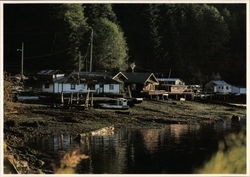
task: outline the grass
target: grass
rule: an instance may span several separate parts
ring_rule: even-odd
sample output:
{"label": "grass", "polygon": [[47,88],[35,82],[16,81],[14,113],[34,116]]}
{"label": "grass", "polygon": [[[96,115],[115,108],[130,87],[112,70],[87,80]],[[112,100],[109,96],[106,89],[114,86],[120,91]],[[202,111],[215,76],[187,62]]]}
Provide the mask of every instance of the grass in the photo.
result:
{"label": "grass", "polygon": [[227,136],[224,142],[220,142],[218,152],[207,162],[206,162],[202,168],[196,171],[196,173],[203,174],[245,174],[246,172],[246,133],[247,132],[243,131],[237,134],[231,134]]}

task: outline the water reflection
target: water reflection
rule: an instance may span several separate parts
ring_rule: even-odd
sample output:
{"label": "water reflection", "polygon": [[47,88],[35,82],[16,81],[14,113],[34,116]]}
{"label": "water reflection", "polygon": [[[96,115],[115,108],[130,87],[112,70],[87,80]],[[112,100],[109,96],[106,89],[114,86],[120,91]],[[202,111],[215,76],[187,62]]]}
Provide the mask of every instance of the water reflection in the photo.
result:
{"label": "water reflection", "polygon": [[149,173],[192,173],[194,169],[202,165],[204,161],[210,158],[213,153],[217,150],[219,140],[223,139],[225,135],[233,130],[230,123],[224,122],[215,124],[199,125],[175,124],[167,125],[163,128],[122,128],[116,129],[112,126],[108,127],[92,132],[81,134],[77,137],[69,135],[55,135],[51,137],[40,138],[35,140],[32,144],[37,148],[43,151],[52,151],[53,153],[66,152],[79,149],[81,154],[85,154],[88,158],[80,161],[75,170],[76,173],[112,173],[119,174],[140,173],[144,174]]}

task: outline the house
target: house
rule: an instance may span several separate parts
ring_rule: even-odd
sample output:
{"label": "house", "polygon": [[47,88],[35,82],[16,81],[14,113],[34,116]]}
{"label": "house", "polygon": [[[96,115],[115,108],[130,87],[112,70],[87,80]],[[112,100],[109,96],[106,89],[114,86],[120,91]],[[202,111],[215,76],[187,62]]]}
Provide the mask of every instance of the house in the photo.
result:
{"label": "house", "polygon": [[68,75],[69,76],[61,75],[60,76],[60,77],[56,74],[53,76],[47,78],[42,85],[42,92],[53,93],[71,93],[78,92],[83,93],[92,92],[98,94],[120,94],[122,87],[120,82],[118,81],[113,80],[111,74],[107,73],[89,72],[73,72]]}
{"label": "house", "polygon": [[222,80],[213,80],[209,82],[205,85],[205,92],[209,93],[213,93],[228,94],[232,92],[232,86],[226,82]]}
{"label": "house", "polygon": [[163,89],[167,91],[167,92],[176,93],[182,93],[186,91],[187,90],[187,86],[186,86],[184,81],[178,78],[157,78],[157,80],[158,80],[160,84],[159,83],[158,89]]}
{"label": "house", "polygon": [[97,94],[108,94],[106,93],[113,94],[120,94],[122,90],[122,87],[121,82],[112,79],[112,75],[111,73],[103,72],[73,72],[68,76],[67,80],[63,81],[63,89],[62,87],[63,92],[89,92],[87,91],[93,92]]}
{"label": "house", "polygon": [[64,79],[64,73],[62,71],[58,70],[43,70],[37,73],[37,78],[39,82],[38,86],[40,89],[40,91],[45,92],[51,93],[55,92],[56,86],[56,84],[59,80]]}
{"label": "house", "polygon": [[120,72],[114,76],[113,79],[124,83],[124,87],[129,90],[134,94],[139,94],[143,92],[152,91],[156,90],[155,89],[155,86],[159,84],[159,83],[153,73],[149,73],[131,72]]}

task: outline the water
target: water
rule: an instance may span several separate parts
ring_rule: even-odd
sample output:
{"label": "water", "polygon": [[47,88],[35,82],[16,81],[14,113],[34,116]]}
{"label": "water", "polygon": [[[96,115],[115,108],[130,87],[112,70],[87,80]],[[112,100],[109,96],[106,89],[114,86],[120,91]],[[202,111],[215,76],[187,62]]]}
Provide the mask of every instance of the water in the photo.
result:
{"label": "water", "polygon": [[[226,134],[234,131],[229,122],[221,122],[214,124],[198,125],[176,124],[167,125],[163,128],[118,128],[111,127],[79,136],[78,138],[70,135],[55,135],[42,138],[38,137],[30,141],[33,147],[47,153],[57,154],[59,159],[62,153],[76,150],[80,150],[81,153],[89,156],[89,158],[81,160],[75,169],[76,173],[86,174],[90,173],[99,174],[107,173],[112,174],[171,174],[194,173],[194,170],[198,168],[216,152],[218,147],[218,142],[224,138]],[[58,162],[58,159],[54,160]]]}

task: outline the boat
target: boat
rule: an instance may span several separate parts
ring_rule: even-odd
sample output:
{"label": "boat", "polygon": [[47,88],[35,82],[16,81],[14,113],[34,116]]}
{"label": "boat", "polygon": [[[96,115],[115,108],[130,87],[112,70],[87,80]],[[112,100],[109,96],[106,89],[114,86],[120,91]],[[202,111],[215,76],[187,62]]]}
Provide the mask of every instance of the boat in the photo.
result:
{"label": "boat", "polygon": [[128,100],[123,98],[118,98],[115,103],[101,103],[97,106],[99,106],[99,108],[108,109],[122,109],[124,110],[129,109],[128,102]]}

